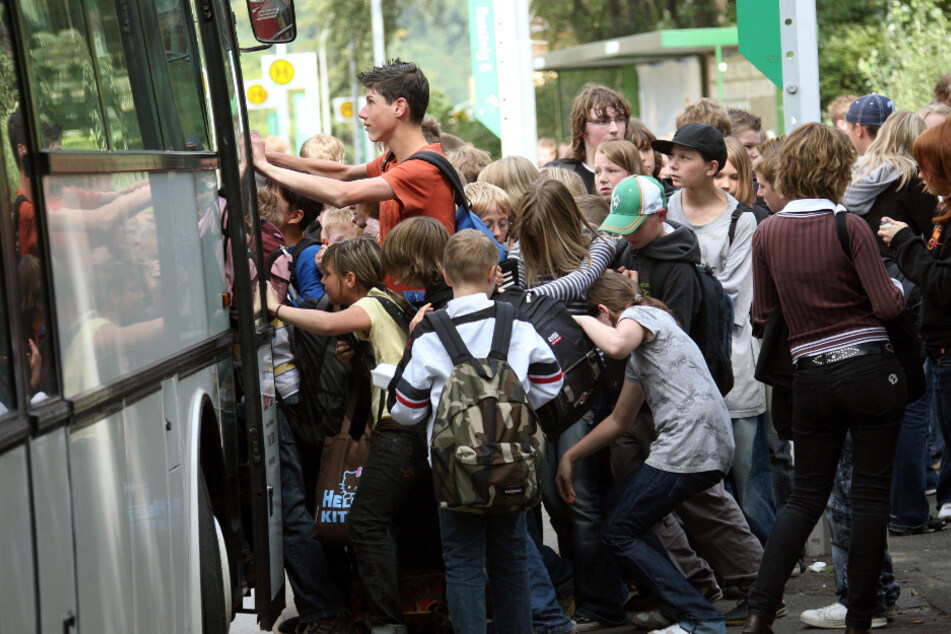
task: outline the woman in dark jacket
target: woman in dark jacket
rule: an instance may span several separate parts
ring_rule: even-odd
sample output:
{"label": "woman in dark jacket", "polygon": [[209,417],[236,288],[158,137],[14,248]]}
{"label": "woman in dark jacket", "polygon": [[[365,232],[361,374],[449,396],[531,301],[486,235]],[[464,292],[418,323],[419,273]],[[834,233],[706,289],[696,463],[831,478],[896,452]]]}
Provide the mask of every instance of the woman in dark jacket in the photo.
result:
{"label": "woman in dark jacket", "polygon": [[[884,216],[878,234],[892,250],[903,274],[920,286],[922,297],[919,321],[920,332],[925,344],[926,354],[926,375],[931,384],[933,396],[933,413],[939,424],[946,446],[951,447],[951,393],[951,246],[947,230],[951,217],[951,117],[943,123],[927,130],[919,136],[914,146],[914,155],[919,164],[919,176],[929,193],[943,197],[932,231],[920,237],[905,223]],[[951,460],[945,459],[942,463],[936,497],[939,519],[951,520]]]}
{"label": "woman in dark jacket", "polygon": [[872,232],[864,221],[850,213],[845,218],[850,237],[850,256],[844,253],[837,237],[834,215],[845,211],[838,204],[850,180],[855,151],[847,137],[836,129],[810,122],[797,128],[784,142],[775,186],[789,201],[782,211],[762,221],[753,237],[754,321],[763,324],[772,311],[781,309],[789,328],[788,342],[794,365],[792,430],[796,448],[795,478],[792,493],[778,516],[766,547],[757,579],[748,601],[749,615],[742,634],[772,634],[771,623],[781,603],[784,585],[829,497],[846,434],[853,440],[852,533],[848,565],[847,634],[867,634],[871,625],[888,524],[891,465],[907,396],[905,376],[891,346],[883,321],[897,317],[905,306],[901,290],[892,284],[882,264]]}

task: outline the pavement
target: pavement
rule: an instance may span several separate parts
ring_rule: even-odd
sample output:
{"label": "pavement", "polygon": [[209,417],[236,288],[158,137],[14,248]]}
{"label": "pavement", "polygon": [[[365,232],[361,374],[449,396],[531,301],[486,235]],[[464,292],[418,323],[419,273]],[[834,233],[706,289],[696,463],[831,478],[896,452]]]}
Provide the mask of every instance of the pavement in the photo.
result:
{"label": "pavement", "polygon": [[[951,634],[951,528],[941,532],[904,537],[889,537],[889,545],[897,579],[903,588],[897,604],[895,619],[877,632],[914,632],[918,634]],[[776,634],[821,632],[798,621],[801,611],[826,606],[835,600],[833,575],[831,565],[825,565],[819,573],[808,570],[799,576],[790,579],[787,585],[785,599],[789,612],[788,616],[776,620],[773,627]],[[259,632],[253,615],[241,614],[232,623],[231,634],[253,634]],[[606,634],[629,634],[637,631],[632,626],[597,630]],[[285,618],[295,614],[292,598],[288,589],[287,607],[284,612]],[[733,607],[734,601],[722,600],[715,606],[724,613]],[[806,559],[807,566],[820,561],[831,564],[831,556]],[[728,634],[740,634],[739,626],[728,628]],[[249,608],[254,605],[247,599],[246,604]]]}

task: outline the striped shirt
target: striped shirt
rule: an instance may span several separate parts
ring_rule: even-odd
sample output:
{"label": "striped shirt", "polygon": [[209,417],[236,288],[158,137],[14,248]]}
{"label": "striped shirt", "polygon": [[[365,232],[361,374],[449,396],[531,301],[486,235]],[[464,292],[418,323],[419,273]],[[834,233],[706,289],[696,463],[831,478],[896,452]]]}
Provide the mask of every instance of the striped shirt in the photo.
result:
{"label": "striped shirt", "polygon": [[794,362],[803,356],[811,356],[862,343],[889,340],[882,321],[896,318],[905,307],[902,291],[891,282],[880,259],[877,245],[869,227],[862,219],[852,214],[845,215],[850,236],[851,262],[842,249],[834,225],[835,203],[825,199],[802,199],[790,202],[784,210],[765,220],[758,227],[753,238],[754,299],[753,320],[763,324],[771,312],[780,306],[788,326],[790,351]]}
{"label": "striped shirt", "polygon": [[[613,261],[615,256],[615,242],[598,237],[592,240],[588,246],[589,256],[583,259],[578,269],[555,280],[546,281],[529,289],[531,292],[550,296],[565,302],[570,313],[576,315],[587,315],[587,295],[592,284],[600,277]],[[525,271],[524,262],[520,249],[520,242],[515,242],[508,256],[518,261],[520,281],[525,282]]]}

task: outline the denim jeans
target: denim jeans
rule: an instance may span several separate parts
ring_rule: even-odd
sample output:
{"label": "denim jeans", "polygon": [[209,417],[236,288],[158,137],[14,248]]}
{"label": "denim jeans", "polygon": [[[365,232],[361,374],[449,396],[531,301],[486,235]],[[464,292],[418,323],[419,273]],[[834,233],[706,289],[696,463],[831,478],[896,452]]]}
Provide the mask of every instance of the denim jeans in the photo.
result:
{"label": "denim jeans", "polygon": [[602,490],[597,453],[576,463],[573,484],[577,498],[574,504],[567,505],[558,494],[555,484],[555,476],[561,456],[593,428],[594,415],[590,412],[565,431],[556,442],[549,445],[542,471],[541,486],[543,500],[559,538],[561,553],[570,555],[573,564],[576,614],[609,624],[626,624],[628,620],[623,608],[628,594],[616,565],[601,544],[602,504]]}
{"label": "denim jeans", "polygon": [[932,410],[933,392],[931,382],[927,381],[926,392],[922,397],[907,406],[899,435],[893,471],[890,496],[891,504],[890,529],[898,531],[915,530],[926,525],[929,519],[929,507],[926,494],[926,471],[928,467],[928,440]]}
{"label": "denim jeans", "polygon": [[754,417],[733,419],[733,429],[736,448],[732,468],[728,475],[727,480],[752,532],[764,545],[774,524],[776,510],[774,497],[769,445],[767,419],[765,413]]}
{"label": "denim jeans", "polygon": [[525,634],[532,631],[527,550],[527,532],[524,513],[502,514],[479,514],[458,512],[440,508],[439,519],[446,570],[447,594],[453,629],[458,634],[485,634],[487,625],[485,592],[486,584],[486,569],[493,594],[493,629],[496,634]]}
{"label": "denim jeans", "polygon": [[[425,426],[420,424],[417,430],[405,431],[379,430],[374,438],[350,513],[350,525],[351,541],[359,574],[365,590],[365,618],[373,630],[382,627],[392,630],[392,625],[403,625],[403,612],[398,587],[398,569],[396,548],[390,532],[393,519],[411,494],[418,480],[429,475],[426,446],[423,437]],[[422,483],[431,487],[431,481]]]}
{"label": "denim jeans", "polygon": [[[852,528],[852,510],[851,497],[853,462],[853,451],[851,435],[847,434],[843,445],[831,495],[826,508],[826,515],[830,524],[835,590],[840,602],[847,607],[848,587],[848,556],[850,547]],[[884,616],[897,601],[901,590],[900,585],[895,578],[892,560],[886,546],[882,562],[877,593],[875,616]]]}
{"label": "denim jeans", "polygon": [[876,597],[886,542],[892,462],[907,395],[904,373],[895,355],[878,354],[857,357],[821,367],[796,369],[793,381],[793,434],[796,452],[794,489],[778,518],[766,546],[759,574],[749,599],[750,613],[759,615],[771,623],[781,603],[784,586],[805,542],[828,501],[846,434],[850,431],[853,443],[852,526],[848,566],[847,625],[862,630],[869,628],[876,606]]}
{"label": "denim jeans", "polygon": [[933,395],[933,413],[944,444],[943,458],[941,464],[936,495],[936,503],[939,510],[944,503],[951,503],[951,452],[951,397],[951,355],[945,355],[938,358],[929,358],[926,363],[927,377],[930,382]]}
{"label": "denim jeans", "polygon": [[693,634],[726,634],[724,618],[674,566],[651,528],[686,499],[709,488],[722,479],[722,472],[682,473],[665,472],[644,464],[620,481],[608,495],[605,502],[606,515],[602,538],[604,544],[618,560],[624,572],[634,578],[639,588],[657,597],[661,604],[661,613],[669,620],[679,624],[682,629]]}
{"label": "denim jeans", "polygon": [[[543,544],[541,530],[535,514],[535,508],[526,513],[527,537],[527,566],[531,598],[533,630],[534,634],[564,634],[574,629],[574,624],[564,613],[557,599],[556,587],[547,567],[544,553],[546,548]],[[571,577],[567,576],[567,582],[571,583]],[[562,561],[562,565],[568,565]]]}
{"label": "denim jeans", "polygon": [[[283,520],[284,565],[294,596],[294,601],[302,622],[306,622],[333,617],[343,610],[343,604],[332,577],[330,567],[322,544],[313,537],[314,519],[305,506],[304,476],[298,446],[284,413],[280,406],[277,411],[279,431],[279,451],[281,463],[281,497]],[[296,404],[296,397],[285,400],[285,406],[292,407]]]}

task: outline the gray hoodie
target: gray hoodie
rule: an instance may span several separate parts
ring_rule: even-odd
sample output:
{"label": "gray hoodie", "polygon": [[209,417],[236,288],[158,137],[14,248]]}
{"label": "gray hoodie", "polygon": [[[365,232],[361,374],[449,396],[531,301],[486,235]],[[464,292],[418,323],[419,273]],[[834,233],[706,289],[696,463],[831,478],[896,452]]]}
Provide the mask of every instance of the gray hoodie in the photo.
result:
{"label": "gray hoodie", "polygon": [[885,164],[875,169],[858,181],[851,184],[844,193],[842,201],[843,206],[850,212],[863,216],[870,211],[878,196],[890,187],[900,176],[899,171],[891,165]]}

